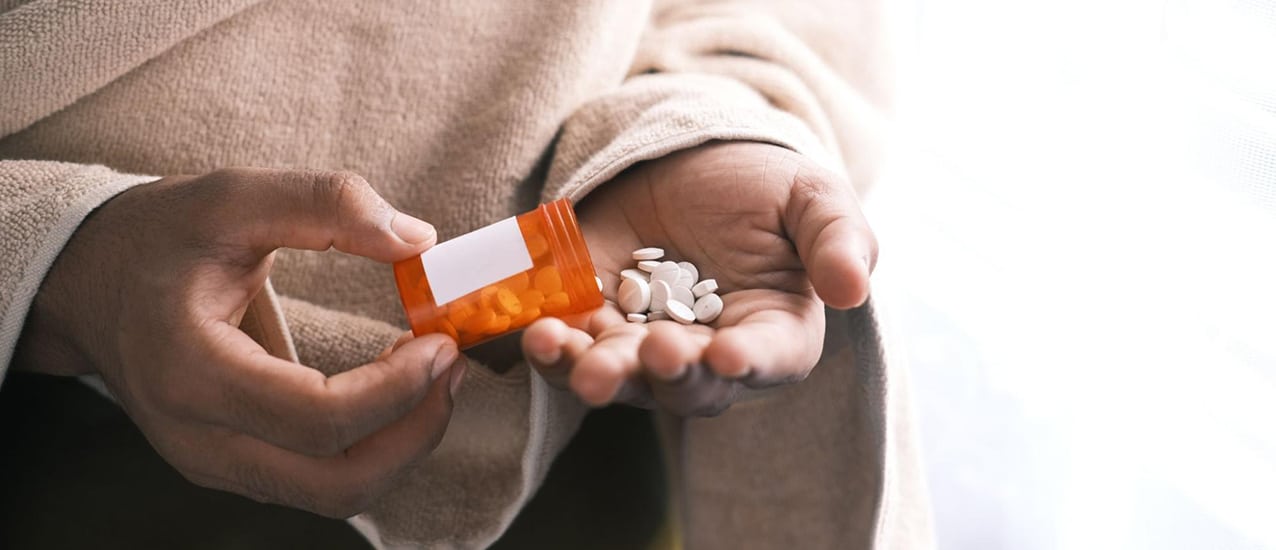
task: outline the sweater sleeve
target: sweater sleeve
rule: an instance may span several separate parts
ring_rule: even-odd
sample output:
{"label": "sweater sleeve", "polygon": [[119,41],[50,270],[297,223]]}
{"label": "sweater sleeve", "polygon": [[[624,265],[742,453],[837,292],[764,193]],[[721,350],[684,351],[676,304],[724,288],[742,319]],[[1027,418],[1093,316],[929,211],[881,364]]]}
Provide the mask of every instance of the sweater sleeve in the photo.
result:
{"label": "sweater sleeve", "polygon": [[882,53],[867,46],[879,15],[875,2],[850,3],[810,0],[803,2],[770,3],[745,1],[668,3],[656,7],[625,80],[617,89],[585,104],[566,121],[556,147],[543,199],[566,197],[577,200],[633,164],[715,140],[743,140],[768,142],[794,150],[839,173],[849,175],[859,192],[865,192],[875,173],[884,137],[885,94],[879,77]]}
{"label": "sweater sleeve", "polygon": [[159,179],[155,177],[120,173],[102,166],[43,161],[20,161],[0,160],[0,379],[6,373],[31,304],[47,272],[80,223],[96,208],[117,194],[137,185]]}

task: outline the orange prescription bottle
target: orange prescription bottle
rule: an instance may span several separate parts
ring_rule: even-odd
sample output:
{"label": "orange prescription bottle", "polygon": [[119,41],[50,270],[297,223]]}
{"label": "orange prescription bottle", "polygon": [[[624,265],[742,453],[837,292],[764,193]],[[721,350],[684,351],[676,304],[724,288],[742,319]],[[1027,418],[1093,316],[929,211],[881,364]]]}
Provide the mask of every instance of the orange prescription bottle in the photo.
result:
{"label": "orange prescription bottle", "polygon": [[396,263],[394,269],[397,286],[413,332],[416,336],[439,332],[447,334],[465,348],[525,327],[542,316],[563,316],[590,311],[603,305],[603,296],[597,285],[594,267],[570,202],[561,198],[523,214],[503,220],[436,245],[422,254]]}

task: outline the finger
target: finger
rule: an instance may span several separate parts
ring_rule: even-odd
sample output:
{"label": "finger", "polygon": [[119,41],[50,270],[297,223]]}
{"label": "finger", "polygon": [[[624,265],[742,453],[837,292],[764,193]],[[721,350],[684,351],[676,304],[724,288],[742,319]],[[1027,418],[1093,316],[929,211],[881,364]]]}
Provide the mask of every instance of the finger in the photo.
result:
{"label": "finger", "polygon": [[824,326],[823,311],[817,301],[795,294],[756,290],[747,290],[726,294],[723,317],[719,320],[724,327],[718,330],[703,353],[711,371],[725,378],[738,379],[750,387],[762,387],[797,381],[805,378],[818,359],[823,345]]}
{"label": "finger", "polygon": [[397,261],[422,252],[436,242],[435,229],[428,223],[396,210],[377,194],[363,177],[347,172],[291,171],[250,168],[240,168],[213,173],[212,180],[229,186],[232,194],[228,214],[238,221],[248,244],[264,253],[282,247],[316,250],[336,249],[387,263]]}
{"label": "finger", "polygon": [[645,386],[637,384],[637,374],[640,368],[638,349],[648,332],[645,325],[633,323],[612,324],[597,336],[594,342],[577,361],[570,374],[569,386],[583,401],[593,406],[601,406],[617,400],[634,403],[644,401],[646,394]]}
{"label": "finger", "polygon": [[407,415],[359,441],[343,453],[334,456],[318,458],[293,452],[246,435],[230,433],[220,438],[214,452],[184,458],[184,462],[194,462],[192,480],[200,484],[244,494],[258,500],[302,508],[323,515],[336,518],[349,517],[367,508],[377,496],[390,488],[400,473],[417,458],[438,446],[445,432],[453,410],[448,380],[440,380]]}
{"label": "finger", "polygon": [[869,276],[877,258],[877,241],[862,213],[851,184],[839,175],[803,164],[797,169],[784,215],[785,229],[792,235],[799,255],[818,295],[829,305],[838,308],[858,307],[866,301],[869,291]]}
{"label": "finger", "polygon": [[357,441],[407,414],[420,402],[429,387],[460,357],[453,341],[443,335],[430,335],[413,339],[380,360],[328,377],[314,369],[270,356],[243,333],[226,325],[213,325],[198,351],[206,368],[194,371],[200,379],[192,379],[189,369],[179,369],[183,379],[166,381],[160,387],[170,388],[157,396],[167,409],[198,420],[224,426],[293,451],[316,456],[329,456],[339,453]]}
{"label": "finger", "polygon": [[655,321],[648,324],[649,335],[642,343],[639,349],[639,358],[650,378],[665,381],[672,381],[683,377],[690,366],[701,362],[704,350],[711,340],[713,331],[710,327],[702,325],[683,326],[671,321]]}
{"label": "finger", "polygon": [[682,326],[665,320],[651,323],[650,334],[640,347],[639,354],[645,369],[646,377],[655,402],[661,409],[680,416],[713,416],[727,409],[738,392],[739,382],[722,378],[702,364],[704,353],[715,332],[707,326]]}
{"label": "finger", "polygon": [[566,388],[571,370],[575,363],[593,342],[593,338],[583,331],[569,326],[562,320],[555,318],[541,318],[525,329],[522,339],[523,354],[531,366],[537,370],[545,380],[556,387]]}

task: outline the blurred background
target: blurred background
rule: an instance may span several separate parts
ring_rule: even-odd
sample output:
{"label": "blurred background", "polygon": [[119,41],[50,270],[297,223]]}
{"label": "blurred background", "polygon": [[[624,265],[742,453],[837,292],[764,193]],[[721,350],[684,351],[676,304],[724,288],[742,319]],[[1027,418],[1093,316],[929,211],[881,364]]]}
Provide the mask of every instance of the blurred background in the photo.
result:
{"label": "blurred background", "polygon": [[941,549],[1276,548],[1276,0],[905,0],[896,4],[899,78],[898,128],[892,160],[868,207],[884,249],[875,285],[894,299],[894,322],[905,338]]}

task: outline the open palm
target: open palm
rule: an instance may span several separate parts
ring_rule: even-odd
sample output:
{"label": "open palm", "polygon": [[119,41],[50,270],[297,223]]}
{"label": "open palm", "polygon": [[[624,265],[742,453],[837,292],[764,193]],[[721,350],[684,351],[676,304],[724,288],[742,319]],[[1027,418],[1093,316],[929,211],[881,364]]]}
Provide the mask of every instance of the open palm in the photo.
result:
{"label": "open palm", "polygon": [[[849,182],[789,150],[759,143],[714,143],[638,165],[595,191],[577,207],[577,214],[610,303],[594,315],[571,326],[553,318],[532,324],[522,339],[525,355],[551,383],[570,388],[588,403],[599,405],[614,401],[664,409],[683,415],[717,414],[731,404],[745,388],[759,388],[802,380],[819,358],[824,334],[823,303],[843,308],[860,306],[867,297],[869,272],[876,256],[876,242],[860,211]],[[649,246],[663,247],[669,260],[694,262],[703,278],[716,278],[725,306],[721,316],[709,325],[681,325],[672,321],[631,324],[614,304],[621,270],[633,267],[632,250]]]}

